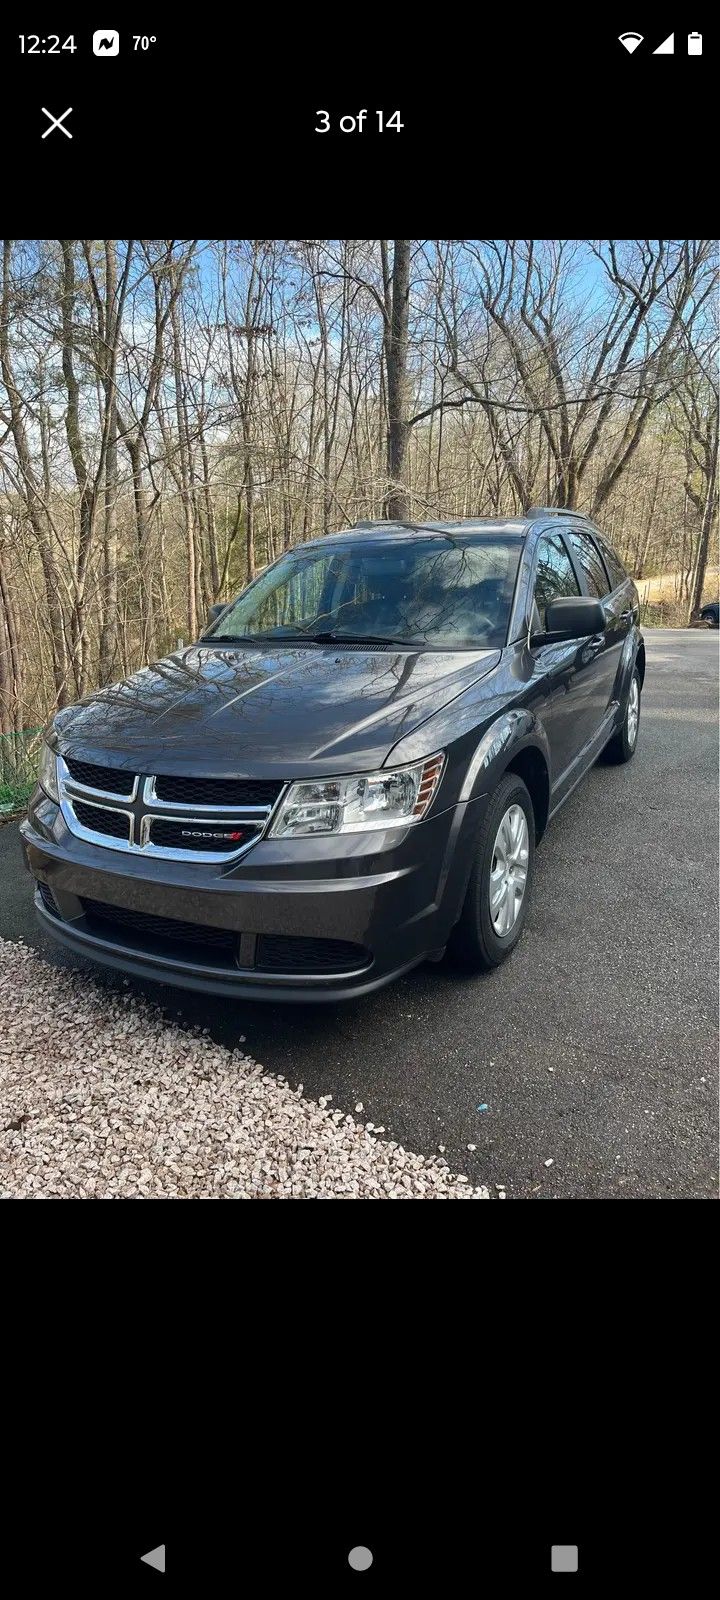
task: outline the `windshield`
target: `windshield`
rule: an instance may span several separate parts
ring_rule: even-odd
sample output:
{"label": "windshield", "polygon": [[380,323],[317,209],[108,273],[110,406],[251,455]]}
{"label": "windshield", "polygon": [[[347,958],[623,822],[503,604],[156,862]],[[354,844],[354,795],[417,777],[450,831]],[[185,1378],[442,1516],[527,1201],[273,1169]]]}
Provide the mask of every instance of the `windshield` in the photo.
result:
{"label": "windshield", "polygon": [[405,644],[413,648],[496,648],[504,646],[522,540],[517,537],[392,539],[295,548],[266,571],[231,605],[204,637],[227,641],[244,638],[353,640]]}

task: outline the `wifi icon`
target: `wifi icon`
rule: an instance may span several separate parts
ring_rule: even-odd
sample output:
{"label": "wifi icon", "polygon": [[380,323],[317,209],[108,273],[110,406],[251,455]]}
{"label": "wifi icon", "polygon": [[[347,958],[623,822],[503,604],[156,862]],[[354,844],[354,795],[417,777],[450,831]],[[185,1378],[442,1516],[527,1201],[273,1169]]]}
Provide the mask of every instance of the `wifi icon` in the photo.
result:
{"label": "wifi icon", "polygon": [[619,41],[629,53],[633,53],[643,41],[643,36],[636,32],[625,32],[619,36]]}

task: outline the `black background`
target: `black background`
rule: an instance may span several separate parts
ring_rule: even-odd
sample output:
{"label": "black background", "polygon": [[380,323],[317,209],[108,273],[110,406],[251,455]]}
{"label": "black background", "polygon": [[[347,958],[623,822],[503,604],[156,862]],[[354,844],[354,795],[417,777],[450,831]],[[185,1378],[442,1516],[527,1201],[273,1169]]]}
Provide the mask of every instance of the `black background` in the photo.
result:
{"label": "black background", "polygon": [[[595,1466],[611,1473],[604,1486],[581,1462],[578,1439],[560,1439],[550,1425],[527,1454],[514,1425],[508,1428],[507,1456],[486,1458],[483,1435],[473,1440],[466,1423],[463,1452],[446,1424],[408,1445],[398,1438],[385,1456],[379,1436],[360,1467],[351,1434],[331,1464],[308,1454],[269,1449],[269,1438],[255,1440],[252,1471],[240,1467],[249,1435],[239,1431],[227,1456],[218,1455],[216,1438],[205,1437],[206,1455],[183,1458],[169,1477],[160,1467],[162,1440],[156,1439],[158,1475],[155,1484],[118,1440],[117,1475],[105,1475],[102,1496],[81,1472],[73,1476],[73,1492],[47,1485],[43,1496],[35,1489],[26,1506],[26,1524],[14,1516],[3,1556],[7,1592],[97,1594],[346,1594],[553,1594],[559,1587],[593,1593],[705,1592],[716,1558],[709,1490],[652,1469],[637,1435],[619,1443],[614,1462],[593,1451]],[[578,1544],[579,1572],[573,1576],[551,1574],[551,1544]],[[362,1574],[349,1569],[347,1552],[358,1543],[373,1550],[373,1566]],[[140,1557],[164,1542],[168,1569],[163,1577]]]}
{"label": "black background", "polygon": [[[501,219],[538,234],[596,233],[603,209],[613,216],[613,234],[641,232],[660,204],[667,233],[697,232],[692,210],[707,206],[718,29],[696,13],[606,12],[545,8],[528,20],[506,7],[479,11],[303,8],[287,17],[270,8],[230,20],[219,10],[192,8],[184,18],[104,7],[89,27],[67,10],[50,15],[23,6],[21,20],[4,21],[1,38],[4,130],[3,199],[9,215],[34,215],[33,233],[56,207],[67,217],[112,218],[114,231],[162,233],[208,232],[211,219],[218,233],[306,234],[375,231],[414,217],[416,234],[499,232]],[[76,54],[20,56],[19,32],[76,37]],[[119,57],[93,57],[92,31],[101,19],[113,20],[122,37]],[[72,104],[72,142],[48,125],[42,106],[58,115]],[[340,133],[339,117],[363,108],[369,113],[363,134]],[[403,132],[377,133],[375,110],[402,112]],[[646,40],[631,57],[617,41],[630,23]],[[703,32],[703,56],[688,58],[685,39],[690,29]],[[677,54],[655,58],[651,51],[674,29]],[[158,38],[147,52],[131,50],[135,32]],[[314,133],[320,108],[331,114],[333,132]]]}
{"label": "black background", "polygon": [[[705,1593],[717,1561],[714,1479],[708,1456],[716,1411],[709,1292],[713,1255],[698,1206],[475,1207],[195,1206],[66,1203],[33,1207],[4,1206],[1,1503],[0,1561],[6,1594],[321,1595],[530,1595],[556,1592],[559,1583],[594,1594]],[[574,1576],[550,1573],[550,1545],[578,1543],[581,1570]],[[358,1543],[373,1549],[374,1567],[360,1575],[347,1566],[347,1552]],[[165,1576],[142,1564],[141,1555],[163,1542],[168,1553]]]}

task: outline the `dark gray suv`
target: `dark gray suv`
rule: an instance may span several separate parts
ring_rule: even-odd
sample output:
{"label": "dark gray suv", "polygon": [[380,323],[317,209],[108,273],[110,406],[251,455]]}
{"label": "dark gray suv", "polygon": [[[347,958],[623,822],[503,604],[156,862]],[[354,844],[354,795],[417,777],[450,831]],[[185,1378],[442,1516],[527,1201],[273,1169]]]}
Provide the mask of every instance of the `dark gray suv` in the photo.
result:
{"label": "dark gray suv", "polygon": [[578,514],[540,510],[518,519],[425,525],[368,524],[299,546],[281,557],[219,614],[197,644],[58,714],[45,737],[40,776],[22,831],[26,861],[36,881],[36,911],[46,931],[75,951],[126,972],[208,992],[266,998],[338,1000],[368,992],[447,948],[470,971],[498,965],[521,935],[532,891],[534,851],[550,819],[603,749],[624,762],[636,751],[645,660],[635,587],[598,529]]}

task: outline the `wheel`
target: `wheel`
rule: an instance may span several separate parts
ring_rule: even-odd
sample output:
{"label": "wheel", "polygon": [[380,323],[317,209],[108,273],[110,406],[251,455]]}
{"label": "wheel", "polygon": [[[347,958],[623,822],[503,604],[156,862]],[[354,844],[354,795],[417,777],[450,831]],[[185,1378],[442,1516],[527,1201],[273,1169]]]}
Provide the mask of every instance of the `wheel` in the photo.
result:
{"label": "wheel", "polygon": [[625,715],[621,724],[605,748],[605,754],[610,762],[627,763],[634,755],[637,744],[639,729],[641,694],[639,674],[635,667],[630,686]]}
{"label": "wheel", "polygon": [[508,957],[520,939],[528,909],[533,879],[535,839],[534,813],[529,792],[520,777],[509,773],[499,784],[491,798],[479,835],[474,862],[462,911],[449,941],[449,952],[455,963],[468,971],[481,971],[496,967]]}

